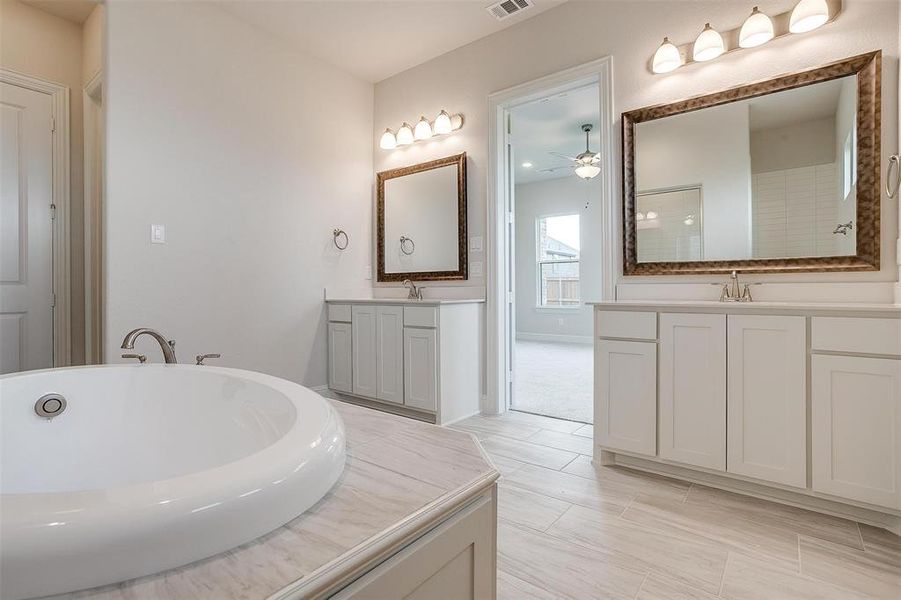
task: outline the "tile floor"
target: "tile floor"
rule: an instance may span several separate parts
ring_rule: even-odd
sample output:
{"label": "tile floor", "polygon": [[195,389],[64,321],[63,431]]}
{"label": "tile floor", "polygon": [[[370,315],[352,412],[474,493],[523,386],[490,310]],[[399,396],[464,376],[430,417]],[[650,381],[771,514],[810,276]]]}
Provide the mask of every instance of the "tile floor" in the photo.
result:
{"label": "tile floor", "polygon": [[901,537],[863,524],[618,467],[604,467],[597,472],[590,463],[592,426],[515,412],[496,417],[475,416],[455,425],[477,435],[503,475],[499,487],[498,595],[501,600],[568,598],[663,599],[853,599],[860,598],[901,599]]}
{"label": "tile floor", "polygon": [[513,405],[516,409],[532,413],[587,423],[593,422],[593,346],[589,344],[542,342],[517,339],[514,352],[514,382]]}

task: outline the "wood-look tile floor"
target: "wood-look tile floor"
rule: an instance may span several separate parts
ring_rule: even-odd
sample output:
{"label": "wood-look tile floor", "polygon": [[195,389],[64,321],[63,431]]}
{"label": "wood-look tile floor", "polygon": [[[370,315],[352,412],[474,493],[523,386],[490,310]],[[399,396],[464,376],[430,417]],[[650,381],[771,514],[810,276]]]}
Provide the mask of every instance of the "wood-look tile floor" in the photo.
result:
{"label": "wood-look tile floor", "polygon": [[849,599],[860,598],[901,599],[901,537],[864,524],[619,467],[594,468],[590,463],[592,426],[523,413],[511,412],[497,417],[474,416],[453,426],[477,435],[503,476],[499,484],[498,563],[498,597],[502,600],[567,598],[590,599],[602,598],[656,600],[669,599]]}

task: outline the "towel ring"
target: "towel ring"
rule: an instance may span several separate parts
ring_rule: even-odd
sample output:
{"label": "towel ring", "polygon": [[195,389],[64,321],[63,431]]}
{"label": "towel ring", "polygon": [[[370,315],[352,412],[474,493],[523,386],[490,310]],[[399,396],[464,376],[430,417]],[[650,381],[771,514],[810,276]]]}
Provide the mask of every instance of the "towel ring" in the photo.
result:
{"label": "towel ring", "polygon": [[[886,181],[885,185],[886,193],[889,198],[893,198],[901,186],[901,156],[897,155],[892,155],[889,159],[889,163],[886,175]],[[896,168],[898,172],[895,179],[894,188],[892,190],[892,173]]]}
{"label": "towel ring", "polygon": [[[415,251],[415,245],[414,241],[410,238],[405,236],[400,236],[400,248],[402,252],[406,255],[412,255]],[[410,249],[411,250],[407,251],[406,246],[406,242],[410,242]]]}
{"label": "towel ring", "polygon": [[[349,238],[347,234],[344,230],[335,228],[333,231],[333,242],[336,247],[340,250],[345,250],[348,246],[349,242]],[[339,243],[339,239],[342,235],[344,239],[343,245]]]}

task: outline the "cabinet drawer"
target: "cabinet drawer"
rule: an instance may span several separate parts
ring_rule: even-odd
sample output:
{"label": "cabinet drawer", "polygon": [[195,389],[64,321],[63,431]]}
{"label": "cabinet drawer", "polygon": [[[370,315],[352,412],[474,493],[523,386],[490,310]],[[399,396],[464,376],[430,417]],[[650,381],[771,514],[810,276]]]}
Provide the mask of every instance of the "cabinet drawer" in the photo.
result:
{"label": "cabinet drawer", "polygon": [[351,305],[339,304],[328,304],[328,321],[333,322],[351,322],[351,313],[352,315]]}
{"label": "cabinet drawer", "polygon": [[596,329],[597,337],[655,340],[657,339],[657,315],[653,312],[637,312],[596,310]]}
{"label": "cabinet drawer", "polygon": [[901,319],[828,317],[812,317],[812,349],[830,351],[895,355],[901,355]]}
{"label": "cabinet drawer", "polygon": [[404,326],[421,327],[436,328],[438,319],[436,307],[418,307],[404,306]]}

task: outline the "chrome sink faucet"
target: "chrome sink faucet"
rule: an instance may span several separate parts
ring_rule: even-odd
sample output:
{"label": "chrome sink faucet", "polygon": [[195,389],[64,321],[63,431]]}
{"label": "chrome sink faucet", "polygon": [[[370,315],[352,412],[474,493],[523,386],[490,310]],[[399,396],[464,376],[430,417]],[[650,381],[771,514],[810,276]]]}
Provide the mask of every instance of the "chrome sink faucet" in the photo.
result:
{"label": "chrome sink faucet", "polygon": [[422,292],[426,288],[421,286],[418,287],[414,282],[409,279],[405,279],[403,282],[403,286],[409,289],[407,299],[410,300],[423,300]]}
{"label": "chrome sink faucet", "polygon": [[[133,350],[135,340],[142,335],[148,335],[157,341],[161,348],[164,358],[166,364],[177,364],[177,361],[174,348],[175,344],[175,340],[168,340],[157,331],[147,328],[138,328],[129,332],[125,337],[120,348],[126,350]],[[140,358],[136,355],[123,355],[124,358]],[[142,364],[145,361],[141,360]]]}
{"label": "chrome sink faucet", "polygon": [[719,302],[752,302],[753,300],[749,286],[757,284],[745,283],[743,287],[740,287],[738,270],[732,270],[730,278],[732,283],[714,284],[722,286]]}

